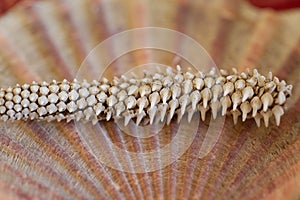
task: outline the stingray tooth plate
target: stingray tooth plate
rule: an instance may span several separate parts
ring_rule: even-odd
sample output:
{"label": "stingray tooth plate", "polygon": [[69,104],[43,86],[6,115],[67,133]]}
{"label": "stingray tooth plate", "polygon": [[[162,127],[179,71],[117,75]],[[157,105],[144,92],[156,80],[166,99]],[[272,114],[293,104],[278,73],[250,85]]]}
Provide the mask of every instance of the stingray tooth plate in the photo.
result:
{"label": "stingray tooth plate", "polygon": [[189,71],[183,72],[178,65],[176,73],[169,69],[162,73],[145,73],[143,77],[130,79],[122,76],[119,80],[116,76],[112,82],[104,78],[102,82],[94,81],[90,83],[86,81],[79,82],[75,79],[72,83],[66,80],[61,82],[53,81],[49,83],[44,82],[40,83],[32,82],[32,84],[17,85],[0,91],[0,112],[2,120],[45,120],[49,121],[66,119],[68,122],[72,120],[86,120],[95,123],[100,120],[110,120],[114,118],[124,118],[125,126],[131,119],[135,119],[137,126],[143,122],[153,124],[157,118],[161,121],[166,120],[168,125],[176,114],[178,123],[186,112],[190,121],[195,112],[200,112],[202,121],[206,119],[206,113],[210,110],[215,120],[219,112],[223,117],[225,114],[232,115],[235,125],[240,115],[243,121],[253,117],[259,127],[261,118],[267,127],[271,116],[275,116],[276,126],[279,126],[281,117],[284,113],[283,105],[291,94],[292,86],[286,85],[285,81],[281,81],[270,72],[267,77],[260,75],[256,69],[245,72],[239,74],[235,68],[231,75],[225,70],[220,71],[221,75],[216,75],[215,70],[205,75],[202,71],[194,74]]}

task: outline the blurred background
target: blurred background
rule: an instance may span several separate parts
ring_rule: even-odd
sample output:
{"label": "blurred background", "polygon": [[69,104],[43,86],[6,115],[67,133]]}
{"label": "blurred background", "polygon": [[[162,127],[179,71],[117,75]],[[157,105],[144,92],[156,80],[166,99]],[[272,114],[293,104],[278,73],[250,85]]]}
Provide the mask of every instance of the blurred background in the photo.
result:
{"label": "blurred background", "polygon": [[[296,199],[300,199],[300,92],[299,88],[300,72],[300,4],[298,0],[270,0],[266,1],[252,0],[213,0],[209,1],[173,0],[160,1],[136,0],[123,1],[119,0],[18,0],[1,0],[0,5],[0,86],[4,87],[34,81],[71,80],[77,76],[80,66],[91,50],[98,44],[113,35],[129,29],[153,26],[171,29],[186,34],[204,47],[219,68],[230,69],[235,66],[240,72],[248,68],[257,68],[263,75],[270,71],[294,86],[293,94],[280,126],[276,127],[273,119],[270,127],[257,128],[254,121],[239,122],[235,127],[231,118],[226,120],[219,140],[213,150],[203,159],[198,159],[198,151],[204,136],[200,133],[208,129],[209,119],[199,125],[199,133],[190,147],[183,156],[169,166],[153,172],[132,174],[112,169],[98,162],[96,157],[86,149],[84,139],[78,133],[73,123],[14,122],[0,123],[0,199]],[[163,129],[159,135],[146,140],[138,140],[128,135],[122,135],[116,128],[113,122],[104,122],[106,132],[115,144],[134,152],[142,151],[139,146],[151,147],[155,144],[164,145],[176,135],[177,123]],[[141,65],[147,60],[147,50],[135,52],[113,63],[114,67],[105,71],[105,76],[121,75],[126,67]],[[161,52],[155,55],[161,63],[172,66],[181,62],[173,59],[172,55],[166,52]],[[96,62],[91,64],[91,70],[80,74],[89,79],[98,66]],[[116,45],[107,50],[112,52]]]}

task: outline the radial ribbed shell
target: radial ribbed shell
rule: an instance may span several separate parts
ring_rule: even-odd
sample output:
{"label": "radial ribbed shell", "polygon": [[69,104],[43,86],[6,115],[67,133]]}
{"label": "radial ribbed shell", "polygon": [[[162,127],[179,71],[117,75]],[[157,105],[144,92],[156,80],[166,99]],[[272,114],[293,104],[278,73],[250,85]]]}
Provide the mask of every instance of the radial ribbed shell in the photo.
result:
{"label": "radial ribbed shell", "polygon": [[[195,136],[190,142],[188,137],[183,137],[178,144],[191,142],[187,149],[179,156],[175,145],[172,150],[177,157],[174,162],[164,165],[164,154],[157,154],[153,163],[131,158],[131,153],[150,152],[167,146],[181,130],[192,135],[192,127],[178,125],[174,119],[169,126],[165,126],[155,135],[143,138],[135,137],[140,133],[136,130],[130,134],[120,129],[114,121],[100,122],[97,129],[88,124],[60,122],[46,122],[28,121],[0,122],[0,199],[300,199],[300,193],[300,92],[299,88],[300,78],[300,14],[299,10],[280,12],[268,10],[257,10],[243,1],[227,0],[201,1],[143,1],[53,0],[44,1],[22,1],[0,16],[0,82],[1,88],[37,81],[72,80],[77,77],[89,79],[93,78],[93,73],[101,68],[96,61],[90,64],[89,70],[78,73],[79,68],[90,51],[98,44],[112,35],[129,29],[150,26],[169,28],[183,33],[193,38],[205,48],[220,68],[230,69],[235,66],[240,73],[248,68],[255,69],[265,75],[270,71],[279,78],[294,86],[292,95],[287,103],[285,113],[278,128],[274,119],[270,121],[268,129],[263,126],[258,128],[252,118],[243,122],[240,118],[235,126],[231,118],[226,118],[216,143],[205,157],[199,156],[200,147],[205,140],[206,132],[212,126],[209,116],[204,122],[200,121]],[[146,63],[148,58],[144,51],[135,51],[128,57],[122,56],[104,72],[104,76],[121,75],[132,67]],[[113,143],[116,148],[108,147],[108,152],[103,152],[112,163],[125,163],[147,169],[155,166],[156,170],[135,171],[117,169],[98,160],[102,146]],[[152,57],[166,65],[174,66],[173,55],[162,51]],[[127,152],[121,159],[114,149],[120,149]],[[105,53],[109,54],[118,48],[118,43],[108,49]],[[185,66],[185,60],[178,63]]]}

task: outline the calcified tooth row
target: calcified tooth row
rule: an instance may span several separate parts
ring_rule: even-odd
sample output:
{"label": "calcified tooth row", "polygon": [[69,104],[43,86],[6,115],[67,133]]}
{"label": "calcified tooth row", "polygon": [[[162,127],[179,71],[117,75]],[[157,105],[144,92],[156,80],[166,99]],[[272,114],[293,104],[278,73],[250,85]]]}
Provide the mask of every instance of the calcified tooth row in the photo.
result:
{"label": "calcified tooth row", "polygon": [[202,120],[205,120],[206,114],[210,110],[214,119],[219,115],[232,115],[235,125],[240,115],[243,121],[253,117],[259,127],[261,118],[268,127],[270,117],[274,116],[277,126],[279,126],[281,117],[284,113],[283,105],[291,94],[292,86],[287,85],[285,81],[281,81],[270,72],[267,77],[260,75],[256,69],[239,74],[235,68],[231,74],[222,69],[218,76],[213,69],[208,75],[201,72],[194,73],[190,71],[182,72],[178,65],[176,72],[169,68],[164,72],[146,73],[140,78],[116,77],[111,82],[104,78],[101,82],[95,81],[90,82],[84,81],[80,82],[76,80],[69,82],[65,80],[61,82],[56,81],[18,85],[0,90],[0,113],[2,121],[11,120],[45,120],[50,121],[55,120],[60,121],[65,119],[69,122],[71,120],[82,120],[96,123],[101,120],[109,120],[119,118],[123,118],[126,126],[132,118],[138,124],[150,124],[166,120],[167,124],[176,116],[178,123],[186,113],[190,122],[195,112],[200,112]]}

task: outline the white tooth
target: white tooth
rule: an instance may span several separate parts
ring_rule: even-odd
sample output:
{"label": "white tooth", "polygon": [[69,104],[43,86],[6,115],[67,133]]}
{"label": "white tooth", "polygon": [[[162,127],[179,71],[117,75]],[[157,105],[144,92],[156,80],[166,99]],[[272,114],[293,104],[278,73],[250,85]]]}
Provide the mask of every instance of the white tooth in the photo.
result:
{"label": "white tooth", "polygon": [[211,88],[215,83],[215,79],[211,77],[207,77],[204,79],[204,83],[207,88]]}
{"label": "white tooth", "polygon": [[242,110],[242,120],[244,123],[245,119],[246,121],[247,115],[251,110],[251,106],[249,102],[247,101],[243,102],[240,106],[241,112]]}
{"label": "white tooth", "polygon": [[172,99],[174,99],[178,98],[181,94],[181,88],[179,84],[175,84],[171,86]]}
{"label": "white tooth", "polygon": [[92,125],[96,125],[98,123],[98,119],[96,118],[95,117],[92,121]]}
{"label": "white tooth", "polygon": [[221,106],[220,102],[218,101],[214,101],[216,102],[211,102],[211,105],[210,105],[212,112],[213,119],[216,119],[218,111]]}
{"label": "white tooth", "polygon": [[261,100],[263,104],[263,111],[265,112],[269,109],[267,108],[273,104],[273,98],[271,94],[270,93],[266,93],[261,96]]}
{"label": "white tooth", "polygon": [[223,116],[227,113],[227,109],[231,106],[232,103],[229,96],[225,96],[221,98],[222,112],[222,116]]}
{"label": "white tooth", "polygon": [[165,104],[170,97],[171,95],[170,94],[170,90],[168,88],[164,88],[160,91],[160,95],[163,103]]}
{"label": "white tooth", "polygon": [[137,104],[139,107],[139,113],[141,113],[145,107],[146,108],[149,104],[149,102],[146,96],[144,96],[142,97],[137,100]]}
{"label": "white tooth", "polygon": [[275,103],[281,105],[285,103],[286,101],[286,97],[282,91],[281,90],[278,94],[278,96],[275,101]]}
{"label": "white tooth", "polygon": [[190,93],[192,91],[193,87],[192,81],[190,80],[185,80],[183,83],[183,93],[186,94]]}
{"label": "white tooth", "polygon": [[149,95],[150,104],[150,108],[152,108],[157,104],[159,103],[160,99],[159,93],[157,92],[155,92]]}
{"label": "white tooth", "polygon": [[266,112],[263,111],[263,109],[260,113],[263,117],[265,125],[265,127],[268,127],[269,123],[269,120],[272,115],[273,114],[271,110],[269,110]]}
{"label": "white tooth", "polygon": [[231,97],[233,105],[233,110],[236,110],[238,105],[240,105],[240,104],[242,100],[242,95],[240,91],[237,91],[233,93]]}
{"label": "white tooth", "polygon": [[146,114],[143,110],[142,112],[137,114],[136,125],[138,126],[142,120],[146,115]]}
{"label": "white tooth", "polygon": [[203,107],[206,108],[209,100],[211,99],[212,95],[211,90],[208,88],[206,88],[202,90],[201,93],[203,103]]}
{"label": "white tooth", "polygon": [[135,116],[133,111],[131,109],[130,111],[128,110],[123,113],[124,121],[124,125],[127,126],[130,120]]}
{"label": "white tooth", "polygon": [[158,109],[160,113],[160,117],[162,123],[163,122],[165,118],[168,107],[168,104],[164,103],[160,104],[159,103]]}
{"label": "white tooth", "polygon": [[109,109],[106,113],[106,120],[109,121],[112,117],[113,114],[112,109]]}
{"label": "white tooth", "polygon": [[136,106],[136,100],[134,96],[128,96],[130,97],[126,98],[124,102],[128,110],[129,109],[130,109]]}
{"label": "white tooth", "polygon": [[154,77],[153,78],[155,81],[154,80],[151,84],[152,91],[158,91],[162,88],[162,84],[161,81],[157,80],[156,81]]}
{"label": "white tooth", "polygon": [[209,109],[209,107],[205,107],[201,104],[199,104],[198,108],[200,111],[202,121],[205,121],[206,115],[206,113]]}
{"label": "white tooth", "polygon": [[235,89],[241,90],[242,89],[245,87],[245,81],[242,79],[240,79],[236,81],[235,84]]}
{"label": "white tooth", "polygon": [[162,79],[163,86],[166,87],[171,87],[173,83],[173,81],[171,77],[172,77],[174,76],[173,74],[170,78],[170,76],[167,76]]}
{"label": "white tooth", "polygon": [[242,102],[244,102],[248,99],[251,99],[254,94],[254,92],[251,86],[249,86],[245,87],[242,91],[242,95],[243,97],[242,98]]}
{"label": "white tooth", "polygon": [[149,116],[150,120],[150,124],[153,124],[153,120],[154,121],[157,110],[158,109],[157,106],[152,106],[154,107],[149,108],[147,112]]}
{"label": "white tooth", "polygon": [[213,96],[213,100],[211,101],[216,102],[218,99],[222,94],[223,90],[221,85],[215,85],[214,87],[213,85],[212,92]]}
{"label": "white tooth", "polygon": [[225,96],[229,94],[232,94],[234,90],[234,84],[232,82],[228,82],[224,84],[223,87],[223,92],[224,90],[223,96]]}
{"label": "white tooth", "polygon": [[237,110],[231,110],[231,113],[233,117],[233,120],[234,124],[237,124],[238,118],[241,114],[241,112],[240,111],[236,109]]}
{"label": "white tooth", "polygon": [[275,118],[276,124],[278,127],[280,124],[280,119],[283,114],[284,114],[284,110],[283,110],[282,106],[277,105],[273,107],[272,111]]}
{"label": "white tooth", "polygon": [[255,117],[257,113],[258,110],[262,107],[262,103],[259,97],[255,96],[256,97],[253,97],[250,103],[251,106],[253,110],[252,115],[252,117]]}
{"label": "white tooth", "polygon": [[189,102],[189,95],[186,94],[184,95],[179,98],[179,102],[181,109],[181,113],[179,113],[183,115],[185,111],[186,107]]}
{"label": "white tooth", "polygon": [[128,95],[136,95],[138,91],[139,88],[137,87],[139,86],[133,85],[129,86],[127,89]]}
{"label": "white tooth", "polygon": [[271,80],[273,79],[273,75],[272,72],[269,72],[268,75],[268,79]]}
{"label": "white tooth", "polygon": [[257,125],[257,127],[260,127],[260,122],[262,117],[261,114],[257,113],[254,117],[254,119]]}
{"label": "white tooth", "polygon": [[146,96],[144,95],[149,95],[151,92],[151,87],[148,85],[142,85],[141,87],[140,85],[139,92],[141,97]]}
{"label": "white tooth", "polygon": [[171,120],[172,119],[176,109],[179,105],[179,103],[177,99],[173,99],[175,100],[171,100],[169,103],[169,105],[170,109],[168,117],[167,124],[169,124]]}
{"label": "white tooth", "polygon": [[199,91],[197,90],[196,90],[192,92],[190,96],[190,101],[192,105],[193,110],[196,110],[197,106],[197,105],[199,102],[201,98],[201,95]]}
{"label": "white tooth", "polygon": [[203,88],[204,84],[204,82],[202,78],[196,77],[198,78],[193,79],[193,83],[194,87],[198,90],[201,90]]}
{"label": "white tooth", "polygon": [[110,107],[114,106],[118,101],[117,99],[114,95],[110,95],[112,96],[109,96],[106,100],[107,105]]}
{"label": "white tooth", "polygon": [[220,69],[220,74],[223,76],[227,76],[228,75],[228,71],[223,69]]}
{"label": "white tooth", "polygon": [[122,102],[120,102],[115,105],[116,115],[117,117],[120,116],[121,113],[126,109],[124,103]]}
{"label": "white tooth", "polygon": [[238,74],[238,70],[236,68],[232,68],[232,70],[235,75]]}

